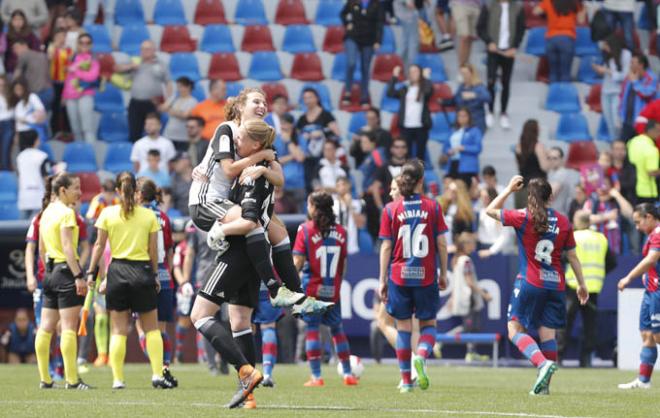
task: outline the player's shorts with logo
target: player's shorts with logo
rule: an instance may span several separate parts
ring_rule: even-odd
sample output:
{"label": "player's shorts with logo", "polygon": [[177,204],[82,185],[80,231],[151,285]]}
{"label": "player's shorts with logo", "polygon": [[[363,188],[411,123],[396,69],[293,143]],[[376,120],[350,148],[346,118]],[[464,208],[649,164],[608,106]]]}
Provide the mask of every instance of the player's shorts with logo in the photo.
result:
{"label": "player's shorts with logo", "polygon": [[189,206],[189,213],[194,224],[200,229],[206,232],[210,230],[215,222],[219,219],[223,219],[227,213],[235,204],[235,203],[227,199],[224,199],[211,202]]}
{"label": "player's shorts with logo", "polygon": [[60,309],[84,305],[84,296],[77,295],[76,291],[75,280],[71,271],[66,263],[54,263],[49,262],[46,271],[45,277],[43,283],[43,307],[51,309]]}
{"label": "player's shorts with logo", "polygon": [[338,303],[333,306],[321,314],[306,314],[302,316],[304,322],[309,325],[324,325],[329,327],[333,327],[341,324],[342,320],[341,315],[341,307],[339,303]]}
{"label": "player's shorts with logo", "polygon": [[428,320],[435,319],[440,307],[440,300],[439,289],[437,281],[427,286],[401,286],[396,284],[390,280],[388,287],[388,298],[386,308],[388,313],[396,319],[401,320],[410,319],[414,314],[417,319],[422,320]]}
{"label": "player's shorts with logo", "polygon": [[136,261],[120,259],[113,259],[108,267],[107,278],[106,304],[108,310],[114,310],[119,311],[130,310],[137,313],[148,312],[158,307],[158,295],[151,265],[146,261]]}
{"label": "player's shorts with logo", "polygon": [[510,302],[508,309],[508,321],[514,320],[519,322],[527,329],[536,329],[542,326],[553,329],[557,329],[564,328],[566,324],[566,313],[565,292],[558,290],[540,288],[533,285],[522,279],[516,279]]}
{"label": "player's shorts with logo", "polygon": [[639,329],[642,331],[651,331],[655,334],[660,333],[660,291],[652,292],[645,290],[642,301],[640,312]]}
{"label": "player's shorts with logo", "polygon": [[284,316],[284,309],[273,307],[268,296],[268,292],[263,283],[262,282],[260,291],[259,300],[257,307],[254,311],[252,317],[252,323],[257,324],[268,324],[276,322]]}

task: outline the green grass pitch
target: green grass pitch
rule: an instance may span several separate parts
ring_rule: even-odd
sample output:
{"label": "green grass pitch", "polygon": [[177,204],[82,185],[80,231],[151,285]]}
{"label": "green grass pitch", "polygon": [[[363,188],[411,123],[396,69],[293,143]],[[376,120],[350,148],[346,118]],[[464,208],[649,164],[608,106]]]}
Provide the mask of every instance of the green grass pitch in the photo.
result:
{"label": "green grass pitch", "polygon": [[461,416],[470,417],[488,416],[495,417],[660,417],[660,398],[657,387],[646,391],[619,391],[615,385],[634,379],[636,373],[607,369],[560,369],[553,378],[550,396],[529,396],[528,392],[535,378],[535,371],[531,368],[489,368],[429,366],[431,386],[426,392],[416,388],[412,394],[399,394],[396,388],[399,378],[396,365],[367,365],[358,387],[344,387],[334,366],[324,366],[325,388],[306,388],[302,385],[309,375],[307,366],[276,366],[275,371],[276,388],[259,388],[255,391],[258,410],[228,410],[223,407],[237,386],[233,375],[213,377],[200,365],[176,365],[171,369],[181,384],[177,390],[153,390],[150,385],[150,372],[146,364],[126,366],[126,390],[112,391],[110,369],[93,370],[83,376],[85,381],[98,388],[89,392],[66,391],[62,389],[39,390],[36,365],[12,366],[0,365],[0,417],[131,417],[181,417],[192,418],[247,415],[277,417],[303,416],[307,417],[344,416],[373,418],[418,416],[441,417]]}

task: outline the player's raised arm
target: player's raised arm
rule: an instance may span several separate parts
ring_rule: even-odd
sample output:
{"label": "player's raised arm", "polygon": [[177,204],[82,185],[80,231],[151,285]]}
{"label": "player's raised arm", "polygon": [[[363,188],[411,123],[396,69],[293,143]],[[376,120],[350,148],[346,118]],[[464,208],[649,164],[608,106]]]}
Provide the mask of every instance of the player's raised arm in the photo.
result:
{"label": "player's raised arm", "polygon": [[512,177],[509,183],[505,189],[490,203],[486,209],[487,215],[496,220],[501,221],[501,210],[503,207],[506,200],[511,194],[520,190],[523,188],[523,176],[517,175]]}
{"label": "player's raised arm", "polygon": [[622,291],[630,284],[633,279],[642,275],[648,271],[651,268],[660,262],[660,251],[650,251],[628,274],[618,282],[618,289]]}

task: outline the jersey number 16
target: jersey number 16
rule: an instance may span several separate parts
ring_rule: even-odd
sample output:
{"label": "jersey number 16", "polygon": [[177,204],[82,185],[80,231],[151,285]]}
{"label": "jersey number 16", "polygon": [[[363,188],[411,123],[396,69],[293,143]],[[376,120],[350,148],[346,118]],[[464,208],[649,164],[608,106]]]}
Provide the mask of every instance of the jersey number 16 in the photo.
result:
{"label": "jersey number 16", "polygon": [[423,258],[427,256],[429,251],[429,242],[428,237],[423,233],[427,224],[417,224],[411,234],[411,225],[404,224],[399,228],[398,235],[398,239],[402,241],[403,258],[407,259],[412,257]]}

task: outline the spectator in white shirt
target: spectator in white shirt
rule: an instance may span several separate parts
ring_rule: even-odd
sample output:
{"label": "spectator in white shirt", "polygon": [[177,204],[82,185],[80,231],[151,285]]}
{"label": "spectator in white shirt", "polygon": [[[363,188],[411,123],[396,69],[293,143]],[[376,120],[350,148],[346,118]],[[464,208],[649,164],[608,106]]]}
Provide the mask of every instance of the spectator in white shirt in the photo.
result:
{"label": "spectator in white shirt", "polygon": [[16,161],[16,166],[18,178],[18,209],[20,210],[22,219],[29,219],[37,213],[41,208],[43,199],[45,192],[45,185],[44,178],[50,174],[51,168],[51,164],[46,153],[38,149],[39,143],[38,133],[32,129],[19,133],[19,144],[21,151],[18,155]]}
{"label": "spectator in white shirt", "polygon": [[343,167],[341,162],[337,157],[337,152],[339,145],[337,142],[331,139],[327,139],[324,144],[323,149],[323,157],[320,162],[320,166],[314,189],[320,188],[331,193],[334,192],[337,181],[340,177],[347,177],[347,173]]}
{"label": "spectator in white shirt", "polygon": [[46,120],[47,116],[44,105],[36,94],[28,92],[27,84],[24,79],[17,79],[12,83],[12,87],[9,106],[14,108],[15,128],[18,133],[34,129],[36,125],[43,124]]}
{"label": "spectator in white shirt", "polygon": [[480,195],[480,200],[481,208],[478,214],[478,231],[477,233],[479,248],[478,254],[480,258],[487,258],[491,256],[511,249],[511,239],[510,228],[504,228],[501,223],[486,215],[486,208],[499,193],[492,187],[481,188]]}
{"label": "spectator in white shirt", "polygon": [[176,149],[180,152],[184,152],[188,150],[188,137],[186,129],[186,120],[190,115],[191,111],[198,103],[196,98],[192,96],[192,91],[194,87],[194,82],[185,76],[177,79],[176,82],[177,94],[169,98],[164,104],[159,107],[160,112],[168,112],[169,118],[164,131],[165,136],[173,141]]}
{"label": "spectator in white shirt", "polygon": [[346,228],[348,238],[347,249],[349,254],[354,254],[359,252],[358,237],[358,229],[363,228],[366,224],[366,217],[362,214],[364,205],[361,200],[353,198],[351,192],[351,180],[347,177],[337,178],[336,189],[337,194],[333,195],[334,203],[333,209],[337,218],[337,222]]}
{"label": "spectator in white shirt", "polygon": [[160,135],[161,125],[160,119],[156,113],[151,113],[147,115],[144,128],[147,135],[136,142],[133,146],[130,158],[134,165],[134,171],[139,172],[143,168],[148,166],[147,156],[150,150],[155,149],[159,151],[161,159],[159,166],[160,170],[169,171],[169,163],[176,155],[175,147],[170,140]]}

